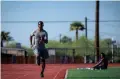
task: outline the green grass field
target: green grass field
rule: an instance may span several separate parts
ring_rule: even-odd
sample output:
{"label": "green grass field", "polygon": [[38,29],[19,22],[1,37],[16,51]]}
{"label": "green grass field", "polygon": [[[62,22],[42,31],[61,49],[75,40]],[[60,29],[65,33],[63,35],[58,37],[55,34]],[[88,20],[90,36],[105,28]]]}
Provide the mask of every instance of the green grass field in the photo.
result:
{"label": "green grass field", "polygon": [[81,69],[69,69],[68,71],[67,78],[65,79],[120,79],[120,67],[115,67],[113,68],[109,68],[106,70],[95,70]]}

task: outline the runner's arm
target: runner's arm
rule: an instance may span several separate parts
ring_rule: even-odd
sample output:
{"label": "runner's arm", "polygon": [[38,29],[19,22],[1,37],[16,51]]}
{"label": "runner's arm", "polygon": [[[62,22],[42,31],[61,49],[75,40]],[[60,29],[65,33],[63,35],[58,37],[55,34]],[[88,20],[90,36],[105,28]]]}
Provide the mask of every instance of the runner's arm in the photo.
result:
{"label": "runner's arm", "polygon": [[48,41],[48,33],[46,31],[45,37],[46,37],[44,41],[47,45]]}
{"label": "runner's arm", "polygon": [[32,41],[34,34],[35,36],[34,32],[35,34],[35,30],[30,36],[30,44],[32,47],[32,42],[33,40]]}
{"label": "runner's arm", "polygon": [[34,36],[30,35],[30,44],[32,47],[32,37]]}

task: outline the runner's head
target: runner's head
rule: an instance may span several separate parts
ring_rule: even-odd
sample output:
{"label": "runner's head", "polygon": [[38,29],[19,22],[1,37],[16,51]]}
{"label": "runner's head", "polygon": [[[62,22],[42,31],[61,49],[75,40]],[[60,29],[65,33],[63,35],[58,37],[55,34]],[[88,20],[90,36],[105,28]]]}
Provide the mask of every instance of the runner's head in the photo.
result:
{"label": "runner's head", "polygon": [[43,21],[39,21],[38,23],[38,27],[39,29],[43,29],[44,24]]}

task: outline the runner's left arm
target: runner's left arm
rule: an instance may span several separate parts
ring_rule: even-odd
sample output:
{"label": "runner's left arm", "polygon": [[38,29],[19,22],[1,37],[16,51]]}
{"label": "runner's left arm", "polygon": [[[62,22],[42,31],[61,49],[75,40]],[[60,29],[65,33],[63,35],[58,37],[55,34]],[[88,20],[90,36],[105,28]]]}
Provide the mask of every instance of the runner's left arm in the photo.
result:
{"label": "runner's left arm", "polygon": [[45,36],[44,42],[47,44],[48,42],[48,33],[46,31]]}

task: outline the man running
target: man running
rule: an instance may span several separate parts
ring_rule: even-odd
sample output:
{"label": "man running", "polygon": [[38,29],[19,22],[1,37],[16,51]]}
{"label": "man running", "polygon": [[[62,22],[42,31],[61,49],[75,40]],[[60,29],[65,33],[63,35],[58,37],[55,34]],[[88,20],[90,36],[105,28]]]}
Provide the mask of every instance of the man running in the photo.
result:
{"label": "man running", "polygon": [[[40,65],[40,61],[44,62],[43,63],[42,66],[42,70],[40,74],[42,78],[43,77],[44,77],[45,61],[45,59],[47,59],[49,57],[47,49],[45,48],[45,44],[49,43],[48,42],[48,36],[47,32],[43,29],[44,23],[41,21],[38,22],[38,26],[37,30],[34,30],[32,34],[30,36],[30,42],[31,46],[33,49],[37,59],[37,64]],[[34,36],[34,41],[33,39]]]}

